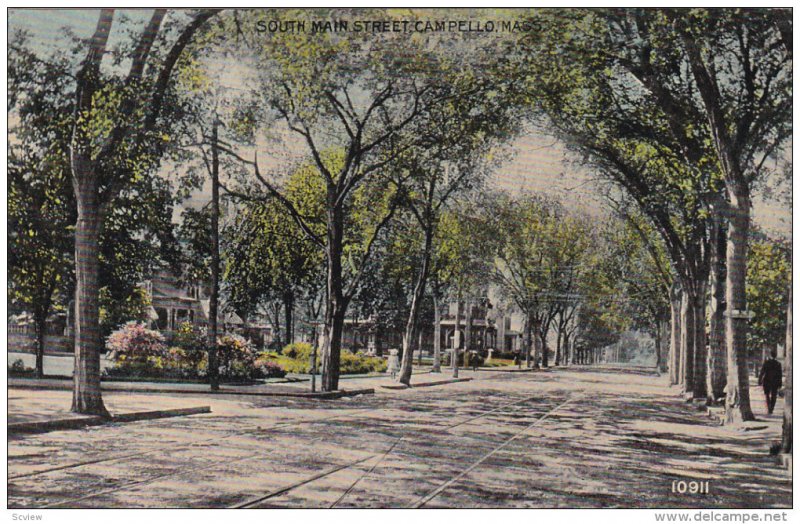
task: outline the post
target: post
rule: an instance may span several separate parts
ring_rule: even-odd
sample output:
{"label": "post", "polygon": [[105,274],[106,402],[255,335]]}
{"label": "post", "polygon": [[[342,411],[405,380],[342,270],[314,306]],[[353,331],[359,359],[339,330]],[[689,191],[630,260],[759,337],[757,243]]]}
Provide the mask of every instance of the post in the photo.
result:
{"label": "post", "polygon": [[312,344],[312,349],[310,359],[311,385],[311,389],[312,393],[316,391],[316,368],[317,352],[318,344]]}
{"label": "post", "polygon": [[437,373],[441,372],[440,364],[441,350],[441,313],[438,298],[438,288],[435,288],[433,293],[434,311],[434,348],[432,372]]}
{"label": "post", "polygon": [[219,244],[219,163],[218,138],[218,120],[215,118],[212,128],[212,162],[211,167],[212,187],[211,218],[212,240],[211,269],[212,289],[209,301],[208,358],[208,374],[211,390],[219,390],[219,384],[217,353],[218,309],[220,261]]}
{"label": "post", "polygon": [[457,308],[453,338],[453,344],[451,358],[451,365],[453,373],[453,378],[458,378],[458,350],[461,340],[459,327],[460,329],[461,301],[459,296],[457,302]]}

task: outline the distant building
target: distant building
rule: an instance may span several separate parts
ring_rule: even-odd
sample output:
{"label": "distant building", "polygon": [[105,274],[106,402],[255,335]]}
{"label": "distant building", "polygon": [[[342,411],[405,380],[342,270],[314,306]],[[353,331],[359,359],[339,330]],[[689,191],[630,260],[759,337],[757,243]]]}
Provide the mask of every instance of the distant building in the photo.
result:
{"label": "distant building", "polygon": [[[515,352],[520,350],[522,334],[517,319],[509,313],[495,308],[487,297],[471,303],[472,313],[470,341],[469,347],[485,354],[491,349],[495,352]],[[402,346],[403,328],[386,329],[380,326],[373,318],[361,320],[346,319],[343,332],[343,347],[368,354],[381,355],[388,349],[396,349]],[[465,338],[467,311],[463,301],[459,324],[459,337],[455,337],[457,301],[441,305],[440,318],[440,347],[443,352],[453,348],[455,340],[459,340],[459,349],[464,349],[466,342]],[[424,354],[433,355],[435,327],[429,323],[422,326],[420,347]]]}
{"label": "distant building", "polygon": [[[210,286],[206,284],[184,283],[169,271],[161,269],[139,284],[147,293],[151,303],[149,317],[151,327],[164,332],[172,332],[185,322],[202,328],[208,326],[210,297]],[[244,335],[258,346],[265,347],[271,343],[273,332],[272,327],[262,322],[245,323],[243,319],[220,303],[218,314],[218,328],[220,332],[234,332]]]}

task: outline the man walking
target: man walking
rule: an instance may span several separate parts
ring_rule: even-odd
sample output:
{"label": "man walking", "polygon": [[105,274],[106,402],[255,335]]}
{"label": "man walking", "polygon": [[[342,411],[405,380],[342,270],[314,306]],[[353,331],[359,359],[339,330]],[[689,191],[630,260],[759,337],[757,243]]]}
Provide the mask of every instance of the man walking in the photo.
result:
{"label": "man walking", "polygon": [[772,350],[769,358],[765,361],[759,374],[759,384],[763,386],[769,415],[773,413],[778,391],[782,385],[782,369],[781,365],[776,358],[777,354],[776,350]]}

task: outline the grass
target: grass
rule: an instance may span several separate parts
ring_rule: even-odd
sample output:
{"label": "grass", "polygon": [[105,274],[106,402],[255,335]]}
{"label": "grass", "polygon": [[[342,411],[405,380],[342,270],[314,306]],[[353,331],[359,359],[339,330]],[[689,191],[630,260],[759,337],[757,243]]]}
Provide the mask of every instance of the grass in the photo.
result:
{"label": "grass", "polygon": [[[340,375],[346,375],[375,373],[379,373],[386,370],[386,361],[379,357],[370,357],[355,355],[343,350],[340,363]],[[281,354],[271,352],[262,355],[262,359],[266,356],[269,360],[278,364],[288,373],[306,374],[310,372],[310,363],[308,357],[294,358]],[[321,363],[318,359],[317,364],[319,371]]]}

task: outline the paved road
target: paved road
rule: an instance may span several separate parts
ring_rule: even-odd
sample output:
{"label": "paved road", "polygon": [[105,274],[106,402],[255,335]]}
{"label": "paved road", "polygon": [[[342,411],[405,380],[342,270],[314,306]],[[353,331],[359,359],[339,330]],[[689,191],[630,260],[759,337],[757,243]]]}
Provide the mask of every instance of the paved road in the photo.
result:
{"label": "paved road", "polygon": [[[574,369],[530,374],[482,372],[471,382],[402,391],[379,391],[377,395],[334,401],[245,397],[232,399],[202,397],[215,411],[208,415],[91,428],[22,437],[9,442],[9,507],[640,507],[701,508],[724,507],[790,507],[791,481],[766,452],[764,431],[742,433],[710,425],[705,415],[678,401],[661,379],[642,373]],[[672,482],[683,480],[709,480],[709,495],[672,494]]]}
{"label": "paved road", "polygon": [[[44,375],[63,376],[67,377],[72,376],[74,366],[74,356],[70,354],[58,354],[60,355],[45,354],[43,364]],[[30,353],[8,352],[7,357],[9,367],[17,360],[22,360],[24,365],[29,368],[35,368],[36,358],[34,354]],[[114,365],[103,353],[100,358],[100,368],[103,370]]]}

